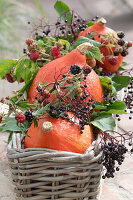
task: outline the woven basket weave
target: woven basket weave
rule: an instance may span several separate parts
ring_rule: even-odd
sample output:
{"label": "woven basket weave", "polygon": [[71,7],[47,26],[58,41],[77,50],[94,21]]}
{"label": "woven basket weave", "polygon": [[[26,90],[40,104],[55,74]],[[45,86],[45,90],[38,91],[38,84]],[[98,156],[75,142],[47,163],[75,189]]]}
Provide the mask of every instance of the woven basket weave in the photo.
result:
{"label": "woven basket weave", "polygon": [[7,151],[7,155],[9,163],[11,170],[13,182],[15,186],[16,200],[43,200],[47,199],[66,200],[88,200],[90,199],[95,200],[99,199],[98,197],[100,185],[102,166],[98,162],[101,156],[101,153],[96,144],[94,147],[93,145],[83,154],[74,153],[45,149],[32,149],[34,148],[26,149],[22,148],[22,138],[20,134],[13,134],[13,138],[8,146]]}

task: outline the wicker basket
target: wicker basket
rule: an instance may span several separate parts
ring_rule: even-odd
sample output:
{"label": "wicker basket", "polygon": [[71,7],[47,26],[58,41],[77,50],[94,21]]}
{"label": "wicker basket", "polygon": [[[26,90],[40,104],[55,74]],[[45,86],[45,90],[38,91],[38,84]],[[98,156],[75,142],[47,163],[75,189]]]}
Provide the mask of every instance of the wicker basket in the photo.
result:
{"label": "wicker basket", "polygon": [[47,199],[66,200],[88,200],[90,199],[95,200],[99,199],[99,192],[102,168],[102,165],[98,164],[98,160],[101,158],[101,153],[96,144],[91,146],[83,155],[81,154],[53,150],[45,149],[40,149],[36,148],[26,149],[22,148],[22,138],[20,134],[13,134],[12,140],[8,146],[7,151],[7,155],[9,163],[11,170],[13,182],[15,186],[16,200],[43,200]]}

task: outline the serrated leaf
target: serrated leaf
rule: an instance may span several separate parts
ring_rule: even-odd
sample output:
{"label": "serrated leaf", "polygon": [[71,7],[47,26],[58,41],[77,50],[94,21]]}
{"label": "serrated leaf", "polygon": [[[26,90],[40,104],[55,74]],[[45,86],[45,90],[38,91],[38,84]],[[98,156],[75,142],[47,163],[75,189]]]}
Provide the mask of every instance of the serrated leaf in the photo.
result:
{"label": "serrated leaf", "polygon": [[107,107],[108,110],[114,109],[115,110],[125,110],[126,108],[126,106],[124,102],[120,101],[118,101],[116,100],[113,104],[109,104]]}
{"label": "serrated leaf", "polygon": [[63,2],[61,1],[57,1],[54,6],[54,7],[56,11],[59,15],[63,21],[64,23],[66,19],[67,21],[67,23],[71,23],[72,19],[72,15],[70,10],[68,6]]}
{"label": "serrated leaf", "polygon": [[111,116],[113,115],[107,114],[103,114],[98,117],[96,117],[92,122],[91,120],[91,124],[92,124],[96,127],[102,130],[102,131],[113,130],[114,130],[116,123],[115,125],[115,121],[113,117]]}
{"label": "serrated leaf", "polygon": [[29,82],[30,78],[31,80],[33,69],[34,71],[34,62],[28,59],[22,59],[18,64],[16,68],[16,76],[19,83],[20,81],[21,76],[25,81],[25,83]]}
{"label": "serrated leaf", "polygon": [[99,77],[104,91],[108,90],[111,94],[113,96],[117,95],[116,94],[116,90],[112,83],[112,82],[111,78],[110,78],[106,76],[102,77]]}
{"label": "serrated leaf", "polygon": [[86,57],[89,58],[94,58],[102,63],[100,49],[97,47],[95,47],[87,51],[87,53]]}
{"label": "serrated leaf", "polygon": [[[114,88],[118,91],[120,91],[122,88],[127,87],[130,82],[131,78],[132,77],[126,76],[117,76],[117,75],[112,78],[112,79],[114,83],[113,85],[116,87]],[[119,85],[114,85],[116,84],[117,84]]]}
{"label": "serrated leaf", "polygon": [[43,40],[38,40],[37,43],[37,47],[40,48],[44,47],[44,43]]}
{"label": "serrated leaf", "polygon": [[16,117],[10,117],[6,124],[4,126],[2,132],[10,131],[11,132],[20,132],[21,131],[19,127],[17,126],[17,122],[15,118]]}
{"label": "serrated leaf", "polygon": [[70,43],[66,40],[60,39],[59,42],[60,42],[66,47],[65,50],[69,50],[70,46]]}
{"label": "serrated leaf", "polygon": [[71,48],[72,51],[74,49],[81,44],[85,43],[86,42],[93,44],[95,47],[98,47],[102,44],[98,42],[86,37],[81,36],[81,37],[78,38],[76,42],[74,42]]}
{"label": "serrated leaf", "polygon": [[10,59],[4,59],[0,61],[0,77],[3,77],[4,76],[9,72],[15,67],[17,61]]}

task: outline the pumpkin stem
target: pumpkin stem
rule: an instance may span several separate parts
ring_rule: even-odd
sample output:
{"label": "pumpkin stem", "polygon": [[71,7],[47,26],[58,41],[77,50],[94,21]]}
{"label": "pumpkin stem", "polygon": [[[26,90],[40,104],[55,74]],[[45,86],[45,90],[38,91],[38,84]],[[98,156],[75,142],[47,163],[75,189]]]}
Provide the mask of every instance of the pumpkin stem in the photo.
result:
{"label": "pumpkin stem", "polygon": [[107,23],[106,19],[102,18],[100,18],[97,22],[98,24],[102,26],[106,24]]}
{"label": "pumpkin stem", "polygon": [[48,121],[44,122],[43,121],[42,128],[42,132],[45,133],[51,132],[53,129],[52,123]]}
{"label": "pumpkin stem", "polygon": [[89,51],[91,49],[95,46],[93,44],[86,42],[81,44],[76,48],[81,54],[86,55],[88,49]]}

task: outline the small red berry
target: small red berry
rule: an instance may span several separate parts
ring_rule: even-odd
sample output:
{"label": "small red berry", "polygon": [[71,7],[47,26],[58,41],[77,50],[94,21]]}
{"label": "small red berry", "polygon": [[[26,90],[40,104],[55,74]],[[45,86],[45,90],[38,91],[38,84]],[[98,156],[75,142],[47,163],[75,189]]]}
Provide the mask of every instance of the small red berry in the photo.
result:
{"label": "small red berry", "polygon": [[30,38],[29,38],[24,42],[28,45],[31,45],[33,42],[33,40],[31,36]]}
{"label": "small red berry", "polygon": [[51,47],[51,51],[52,55],[56,57],[60,55],[60,47],[53,47],[52,49]]}
{"label": "small red berry", "polygon": [[2,121],[2,116],[0,116],[0,124]]}
{"label": "small red berry", "polygon": [[35,51],[32,51],[30,55],[30,59],[34,61],[36,61],[39,57],[39,53]]}
{"label": "small red berry", "polygon": [[133,43],[132,45],[132,42],[128,42],[128,47],[132,47]]}
{"label": "small red berry", "polygon": [[11,73],[12,72],[10,72],[6,74],[6,77],[7,81],[11,83],[15,82],[15,81],[12,76]]}
{"label": "small red berry", "polygon": [[23,123],[25,120],[25,115],[21,114],[17,113],[19,114],[16,114],[15,120],[16,119],[18,123]]}
{"label": "small red berry", "polygon": [[118,57],[111,57],[109,58],[108,59],[109,63],[114,66],[115,65],[118,63]]}
{"label": "small red berry", "polygon": [[20,83],[24,82],[24,80],[21,76],[20,81]]}

